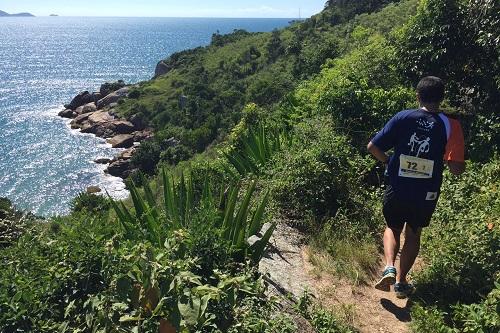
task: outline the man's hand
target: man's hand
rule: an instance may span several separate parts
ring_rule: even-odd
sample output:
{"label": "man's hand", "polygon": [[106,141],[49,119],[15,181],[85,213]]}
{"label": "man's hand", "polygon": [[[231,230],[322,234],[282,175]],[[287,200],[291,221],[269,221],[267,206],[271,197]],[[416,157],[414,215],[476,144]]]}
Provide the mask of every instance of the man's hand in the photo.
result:
{"label": "man's hand", "polygon": [[465,162],[447,161],[447,164],[449,169],[452,174],[456,176],[460,175],[465,172]]}
{"label": "man's hand", "polygon": [[387,164],[389,160],[389,156],[370,141],[368,145],[367,144],[367,149],[376,159],[385,164]]}

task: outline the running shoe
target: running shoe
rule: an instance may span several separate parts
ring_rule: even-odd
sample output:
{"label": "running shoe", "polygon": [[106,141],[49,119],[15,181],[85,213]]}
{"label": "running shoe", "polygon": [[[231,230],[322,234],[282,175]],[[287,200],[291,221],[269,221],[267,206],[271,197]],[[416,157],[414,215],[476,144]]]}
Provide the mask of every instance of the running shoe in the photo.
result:
{"label": "running shoe", "polygon": [[389,292],[390,290],[390,286],[395,284],[396,280],[396,268],[392,266],[389,266],[383,271],[381,279],[375,284],[375,288],[379,290]]}
{"label": "running shoe", "polygon": [[415,291],[415,287],[410,283],[395,283],[394,286],[394,290],[396,294],[396,297],[401,299],[406,298],[413,294]]}

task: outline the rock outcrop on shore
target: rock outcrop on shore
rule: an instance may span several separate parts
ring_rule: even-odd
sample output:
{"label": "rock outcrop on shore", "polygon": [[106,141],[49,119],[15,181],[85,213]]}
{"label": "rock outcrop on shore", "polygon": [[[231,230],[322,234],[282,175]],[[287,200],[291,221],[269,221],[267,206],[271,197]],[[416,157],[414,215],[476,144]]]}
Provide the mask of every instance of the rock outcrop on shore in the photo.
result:
{"label": "rock outcrop on shore", "polygon": [[156,67],[155,69],[155,73],[154,78],[164,75],[171,71],[173,67],[165,62],[166,61],[162,60],[158,62]]}
{"label": "rock outcrop on shore", "polygon": [[[118,117],[113,110],[119,100],[127,97],[130,88],[125,86],[122,80],[115,83],[106,83],[101,86],[100,92],[91,93],[87,91],[79,92],[58,116],[72,119],[70,124],[72,129],[80,129],[82,133],[90,133],[105,139],[114,148],[126,148],[126,150],[111,160],[101,159],[96,160],[96,163],[109,164],[105,172],[118,177],[125,178],[129,176],[134,170],[131,159],[137,145],[142,141],[150,139],[153,135],[152,129],[146,127],[145,125],[137,115],[132,116],[130,120]],[[119,88],[113,91],[110,88]],[[106,93],[105,97],[102,93]]]}

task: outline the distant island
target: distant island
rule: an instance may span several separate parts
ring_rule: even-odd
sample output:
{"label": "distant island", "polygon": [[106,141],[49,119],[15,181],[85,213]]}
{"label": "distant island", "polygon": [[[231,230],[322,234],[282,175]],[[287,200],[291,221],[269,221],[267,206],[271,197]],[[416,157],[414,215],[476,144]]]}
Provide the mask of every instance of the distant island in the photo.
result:
{"label": "distant island", "polygon": [[60,15],[55,14],[51,14],[49,16],[53,17],[57,17]]}
{"label": "distant island", "polygon": [[0,10],[0,17],[32,17],[36,16],[30,13],[22,13],[10,14],[6,12]]}

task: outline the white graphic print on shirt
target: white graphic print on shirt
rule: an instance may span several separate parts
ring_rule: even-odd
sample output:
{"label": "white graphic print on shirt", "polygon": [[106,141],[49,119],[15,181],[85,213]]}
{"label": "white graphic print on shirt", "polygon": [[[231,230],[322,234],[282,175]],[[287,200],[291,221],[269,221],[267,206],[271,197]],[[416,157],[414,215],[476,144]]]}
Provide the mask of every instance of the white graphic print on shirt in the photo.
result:
{"label": "white graphic print on shirt", "polygon": [[417,125],[419,125],[419,127],[427,131],[433,129],[435,122],[424,120],[426,119],[419,119],[415,122],[417,122]]}
{"label": "white graphic print on shirt", "polygon": [[423,136],[421,137],[417,136],[416,131],[411,137],[408,146],[410,146],[410,152],[416,155],[413,156],[419,157],[421,153],[425,153],[429,152],[430,148],[430,144],[431,140],[430,137]]}

